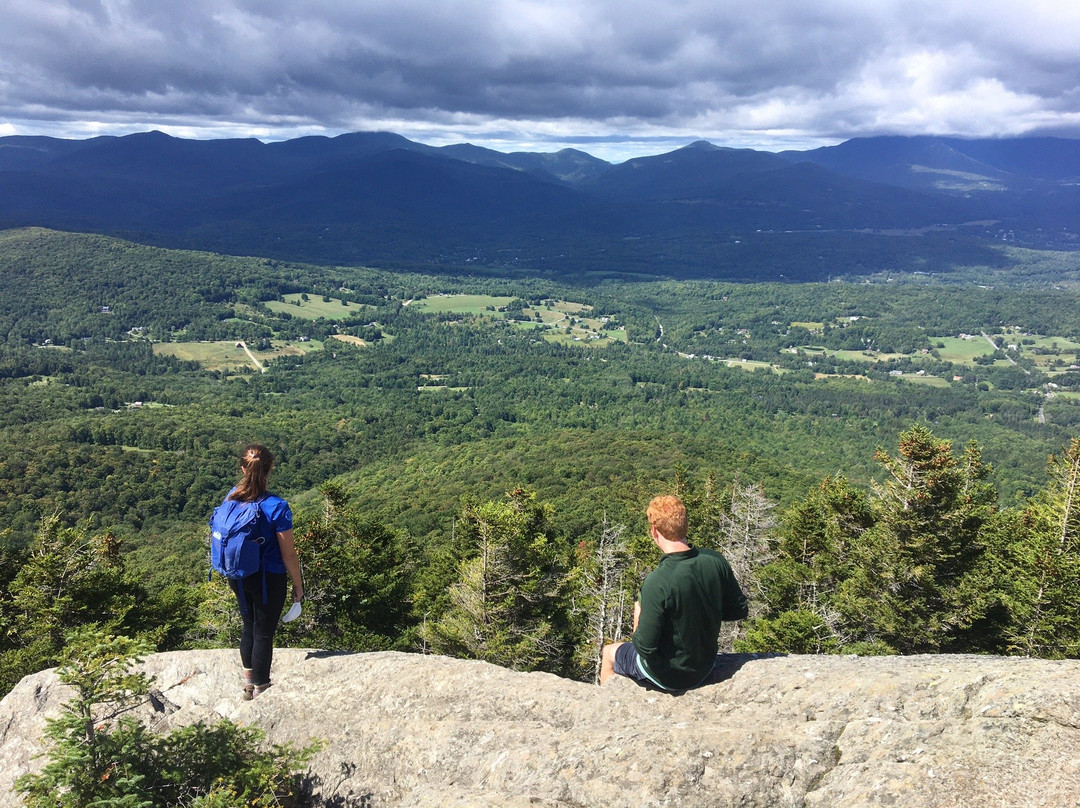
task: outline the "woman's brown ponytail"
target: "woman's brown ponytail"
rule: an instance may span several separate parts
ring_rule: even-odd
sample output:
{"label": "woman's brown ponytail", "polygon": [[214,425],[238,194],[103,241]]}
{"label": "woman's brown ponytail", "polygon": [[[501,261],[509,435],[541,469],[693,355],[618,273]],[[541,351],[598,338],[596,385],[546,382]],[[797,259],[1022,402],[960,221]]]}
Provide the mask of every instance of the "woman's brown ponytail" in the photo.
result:
{"label": "woman's brown ponytail", "polygon": [[245,446],[240,463],[243,477],[230,494],[229,499],[245,502],[250,502],[258,500],[267,492],[269,475],[274,463],[274,458],[271,452],[264,446],[256,444]]}

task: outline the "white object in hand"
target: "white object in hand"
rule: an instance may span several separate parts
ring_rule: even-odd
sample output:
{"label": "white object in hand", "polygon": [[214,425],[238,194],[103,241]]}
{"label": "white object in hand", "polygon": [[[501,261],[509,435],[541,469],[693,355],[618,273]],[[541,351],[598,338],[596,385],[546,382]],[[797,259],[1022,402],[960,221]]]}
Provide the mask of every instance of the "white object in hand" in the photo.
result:
{"label": "white object in hand", "polygon": [[301,603],[298,601],[293,603],[291,607],[282,618],[282,622],[287,623],[292,621],[299,617],[302,610]]}

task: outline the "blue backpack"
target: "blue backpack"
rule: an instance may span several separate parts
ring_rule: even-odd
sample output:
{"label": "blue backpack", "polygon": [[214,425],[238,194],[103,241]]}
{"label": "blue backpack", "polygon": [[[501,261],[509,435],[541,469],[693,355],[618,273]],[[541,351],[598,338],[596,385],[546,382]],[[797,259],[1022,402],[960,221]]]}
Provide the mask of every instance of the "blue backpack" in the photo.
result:
{"label": "blue backpack", "polygon": [[[269,533],[268,522],[258,502],[244,502],[227,499],[215,509],[211,518],[210,559],[212,568],[230,580],[237,581],[262,570],[262,559]],[[263,588],[263,601],[267,600],[265,574]]]}

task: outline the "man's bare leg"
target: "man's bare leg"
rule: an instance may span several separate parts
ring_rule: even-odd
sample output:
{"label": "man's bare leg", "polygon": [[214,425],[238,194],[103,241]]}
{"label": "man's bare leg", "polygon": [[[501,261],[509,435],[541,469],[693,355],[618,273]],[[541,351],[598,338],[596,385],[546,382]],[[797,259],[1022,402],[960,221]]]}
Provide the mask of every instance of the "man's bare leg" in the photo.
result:
{"label": "man's bare leg", "polygon": [[614,669],[616,650],[624,643],[618,642],[605,645],[602,650],[602,655],[600,675],[600,684],[602,685],[615,674]]}

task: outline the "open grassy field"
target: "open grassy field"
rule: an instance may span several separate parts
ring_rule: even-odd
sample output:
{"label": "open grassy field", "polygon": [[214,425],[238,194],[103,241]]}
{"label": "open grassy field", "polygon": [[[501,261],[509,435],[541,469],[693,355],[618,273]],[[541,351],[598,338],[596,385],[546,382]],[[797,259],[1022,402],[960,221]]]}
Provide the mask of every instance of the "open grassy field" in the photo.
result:
{"label": "open grassy field", "polygon": [[563,322],[568,318],[565,311],[543,308],[537,309],[528,309],[526,313],[535,320],[537,313],[540,318],[539,322],[545,325],[551,325]]}
{"label": "open grassy field", "polygon": [[251,367],[252,363],[241,347],[234,341],[156,343],[154,347],[154,353],[171,356],[184,361],[195,361],[207,370],[230,370],[244,366]]}
{"label": "open grassy field", "polygon": [[[565,329],[553,328],[543,330],[540,335],[547,341],[564,344],[586,345],[592,347],[605,347],[617,341],[626,342],[625,332],[593,332],[578,328],[572,328],[570,333],[566,333]],[[523,322],[522,327],[527,328],[531,326]]]}
{"label": "open grassy field", "polygon": [[[593,308],[576,302],[558,300],[546,302],[543,306],[525,309],[524,314],[530,318],[532,327],[540,323],[546,328],[543,333],[544,339],[554,342],[571,343],[584,343],[594,347],[604,347],[615,342],[626,342],[628,338],[625,330],[620,328],[610,328],[606,318],[589,317]],[[522,323],[523,328],[531,324]]]}
{"label": "open grassy field", "polygon": [[1057,353],[1061,352],[1073,354],[1080,350],[1080,342],[1075,341],[1060,337],[1032,336],[1034,337],[1027,338],[1031,340],[1030,346],[1024,343],[1024,348],[1041,349]]}
{"label": "open grassy field", "polygon": [[361,347],[366,347],[367,343],[361,338],[356,336],[344,334],[336,334],[331,336],[331,339],[339,340],[343,342]]}
{"label": "open grassy field", "polygon": [[[539,328],[538,335],[548,341],[566,344],[582,344],[594,347],[604,347],[615,342],[626,342],[627,336],[624,329],[608,328],[608,324],[602,319],[589,316],[593,308],[585,304],[562,300],[549,300],[538,306],[524,309],[522,313],[526,320],[514,320],[516,327],[528,331],[535,331]],[[506,316],[503,308],[515,298],[504,296],[478,295],[437,295],[413,301],[410,305],[428,312],[501,317]]]}
{"label": "open grassy field", "polygon": [[339,320],[353,316],[366,309],[374,311],[373,307],[336,298],[324,300],[322,295],[307,295],[308,299],[304,300],[304,294],[289,294],[284,296],[284,301],[266,301],[265,306],[275,313],[288,313],[295,317],[312,320],[321,318],[329,320]]}
{"label": "open grassy field", "polygon": [[921,376],[911,373],[906,373],[899,377],[903,381],[933,387],[949,387],[951,383],[947,380],[936,376],[928,375]]}
{"label": "open grassy field", "polygon": [[472,314],[493,314],[511,302],[515,298],[510,296],[500,296],[456,294],[454,295],[436,295],[414,300],[408,305],[433,313],[452,313],[465,315]]}
{"label": "open grassy field", "polygon": [[1024,355],[1028,358],[1041,370],[1050,374],[1054,374],[1062,372],[1077,364],[1077,360],[1080,355],[1080,345],[1075,341],[1058,337],[1031,336],[1021,339],[1019,346]]}
{"label": "open grassy field", "polygon": [[592,311],[592,306],[585,304],[570,301],[560,300],[545,301],[543,308],[551,308],[558,311],[573,315],[578,315]]}
{"label": "open grassy field", "polygon": [[859,361],[868,362],[885,361],[903,358],[906,354],[888,353],[873,351],[839,350],[832,351],[824,350],[822,352],[842,360],[849,361]]}
{"label": "open grassy field", "polygon": [[980,336],[973,336],[966,339],[955,337],[934,337],[930,339],[931,344],[937,346],[941,342],[945,347],[937,347],[941,360],[960,364],[971,363],[976,357],[985,356],[993,353],[994,349],[987,340]]}
{"label": "open grassy field", "polygon": [[[196,361],[207,370],[231,371],[243,368],[258,369],[237,341],[210,341],[155,343],[154,348],[155,353],[172,356],[185,361]],[[258,351],[249,345],[251,352],[260,363],[282,356],[291,355],[300,355],[323,348],[323,343],[316,340],[294,343],[276,343],[271,351]]]}
{"label": "open grassy field", "polygon": [[907,355],[864,350],[834,350],[825,348],[821,346],[800,346],[800,349],[810,356],[817,354],[833,357],[846,361],[854,361],[870,363],[902,358]]}
{"label": "open grassy field", "polygon": [[[976,357],[985,356],[993,353],[995,349],[981,336],[967,340],[953,337],[931,338],[931,345],[943,343],[945,347],[937,347],[941,360],[962,365],[972,365]],[[819,346],[800,346],[800,349],[810,355],[817,354],[827,355],[846,361],[874,362],[901,359],[909,355],[865,350],[832,350]],[[997,360],[1003,366],[1009,364],[1007,360]],[[918,360],[920,355],[915,353],[911,358]]]}
{"label": "open grassy field", "polygon": [[786,370],[766,362],[742,359],[729,359],[725,360],[720,360],[728,367],[733,367],[751,371],[761,369],[767,369],[779,374],[787,372]]}
{"label": "open grassy field", "polygon": [[[599,320],[574,318],[574,323],[566,316],[554,319],[548,318],[546,313],[543,323],[532,321],[521,321],[516,324],[520,329],[537,331],[538,335],[547,341],[565,344],[584,344],[594,347],[605,347],[615,342],[626,343],[628,338],[625,329],[609,329]],[[533,310],[526,310],[527,315]]]}

